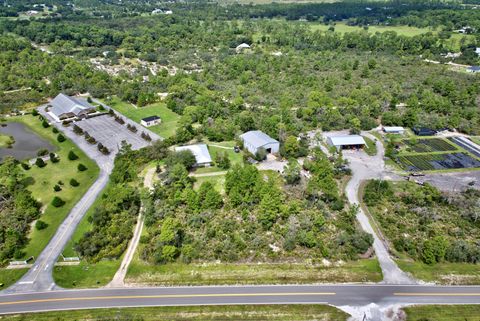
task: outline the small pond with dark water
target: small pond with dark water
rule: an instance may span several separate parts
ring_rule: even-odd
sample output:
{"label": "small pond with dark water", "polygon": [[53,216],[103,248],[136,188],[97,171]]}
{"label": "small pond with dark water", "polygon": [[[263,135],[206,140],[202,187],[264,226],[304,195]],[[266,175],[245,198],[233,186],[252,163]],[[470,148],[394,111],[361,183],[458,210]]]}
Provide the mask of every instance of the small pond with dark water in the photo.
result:
{"label": "small pond with dark water", "polygon": [[0,148],[0,160],[8,156],[12,156],[18,160],[30,159],[36,157],[39,149],[47,149],[50,151],[55,151],[55,146],[29,129],[26,125],[16,122],[9,122],[0,124],[0,133],[14,137],[15,143],[9,148]]}

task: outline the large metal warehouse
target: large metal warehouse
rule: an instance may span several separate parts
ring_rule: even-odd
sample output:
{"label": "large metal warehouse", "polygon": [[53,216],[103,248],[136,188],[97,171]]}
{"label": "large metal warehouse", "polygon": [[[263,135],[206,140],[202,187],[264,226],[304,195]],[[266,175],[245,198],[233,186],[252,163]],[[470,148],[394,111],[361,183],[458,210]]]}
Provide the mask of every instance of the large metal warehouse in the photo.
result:
{"label": "large metal warehouse", "polygon": [[333,146],[338,150],[349,149],[362,149],[366,144],[366,143],[363,137],[359,135],[347,135],[345,136],[331,136],[327,138],[327,141],[328,145]]}
{"label": "large metal warehouse", "polygon": [[267,153],[279,153],[280,143],[266,134],[260,131],[256,130],[257,131],[249,131],[239,136],[242,140],[245,148],[252,154],[256,155],[262,147]]}

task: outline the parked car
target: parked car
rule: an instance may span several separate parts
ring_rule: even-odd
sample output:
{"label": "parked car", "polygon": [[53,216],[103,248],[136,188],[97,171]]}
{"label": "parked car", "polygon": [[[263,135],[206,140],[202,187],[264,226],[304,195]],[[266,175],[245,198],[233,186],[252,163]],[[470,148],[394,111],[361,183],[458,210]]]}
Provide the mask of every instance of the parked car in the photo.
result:
{"label": "parked car", "polygon": [[234,152],[237,153],[241,152],[240,151],[240,150],[239,146],[235,146],[234,148]]}

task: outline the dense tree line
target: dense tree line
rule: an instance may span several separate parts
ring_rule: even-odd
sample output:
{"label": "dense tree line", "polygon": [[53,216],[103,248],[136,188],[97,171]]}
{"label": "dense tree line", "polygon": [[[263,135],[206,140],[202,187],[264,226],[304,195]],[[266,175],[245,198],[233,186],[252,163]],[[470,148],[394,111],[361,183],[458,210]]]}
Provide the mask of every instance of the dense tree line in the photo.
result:
{"label": "dense tree line", "polygon": [[332,165],[317,151],[311,162],[310,167],[315,176],[330,177],[331,181],[318,189],[305,183],[293,185],[283,182],[278,176],[261,172],[251,165],[235,166],[228,171],[225,182],[225,195],[220,194],[211,183],[207,182],[194,189],[194,180],[188,176],[188,170],[180,163],[169,165],[161,175],[161,183],[157,184],[152,197],[145,202],[145,220],[148,230],[148,237],[143,238],[142,258],[153,263],[166,263],[179,260],[183,262],[219,260],[231,262],[244,261],[277,261],[294,259],[299,260],[309,258],[354,259],[370,247],[373,240],[371,236],[361,231],[355,224],[355,209],[343,209],[344,201],[339,192]]}
{"label": "dense tree line", "polygon": [[461,193],[444,194],[428,184],[424,186],[419,186],[412,183],[398,186],[386,181],[374,181],[369,182],[365,189],[364,200],[369,207],[396,251],[407,254],[411,257],[429,264],[445,261],[455,262],[480,263],[479,233],[480,229],[480,191],[470,189]]}
{"label": "dense tree line", "polygon": [[5,158],[0,165],[0,265],[4,264],[9,260],[15,258],[20,258],[24,255],[22,249],[27,243],[28,239],[27,237],[30,230],[30,223],[39,217],[40,213],[40,204],[32,197],[31,192],[26,189],[25,178],[17,162],[12,158]]}

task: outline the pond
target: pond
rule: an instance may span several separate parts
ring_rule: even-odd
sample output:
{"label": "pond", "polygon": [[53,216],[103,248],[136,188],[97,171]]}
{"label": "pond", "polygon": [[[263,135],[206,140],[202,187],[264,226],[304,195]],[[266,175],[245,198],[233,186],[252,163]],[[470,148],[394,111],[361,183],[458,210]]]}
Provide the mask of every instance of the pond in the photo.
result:
{"label": "pond", "polygon": [[0,160],[8,156],[12,156],[17,159],[20,160],[30,159],[36,157],[39,149],[47,149],[50,151],[55,151],[55,146],[45,139],[42,138],[28,128],[28,127],[21,123],[11,122],[0,125],[0,133],[14,137],[15,143],[9,148],[0,148]]}

